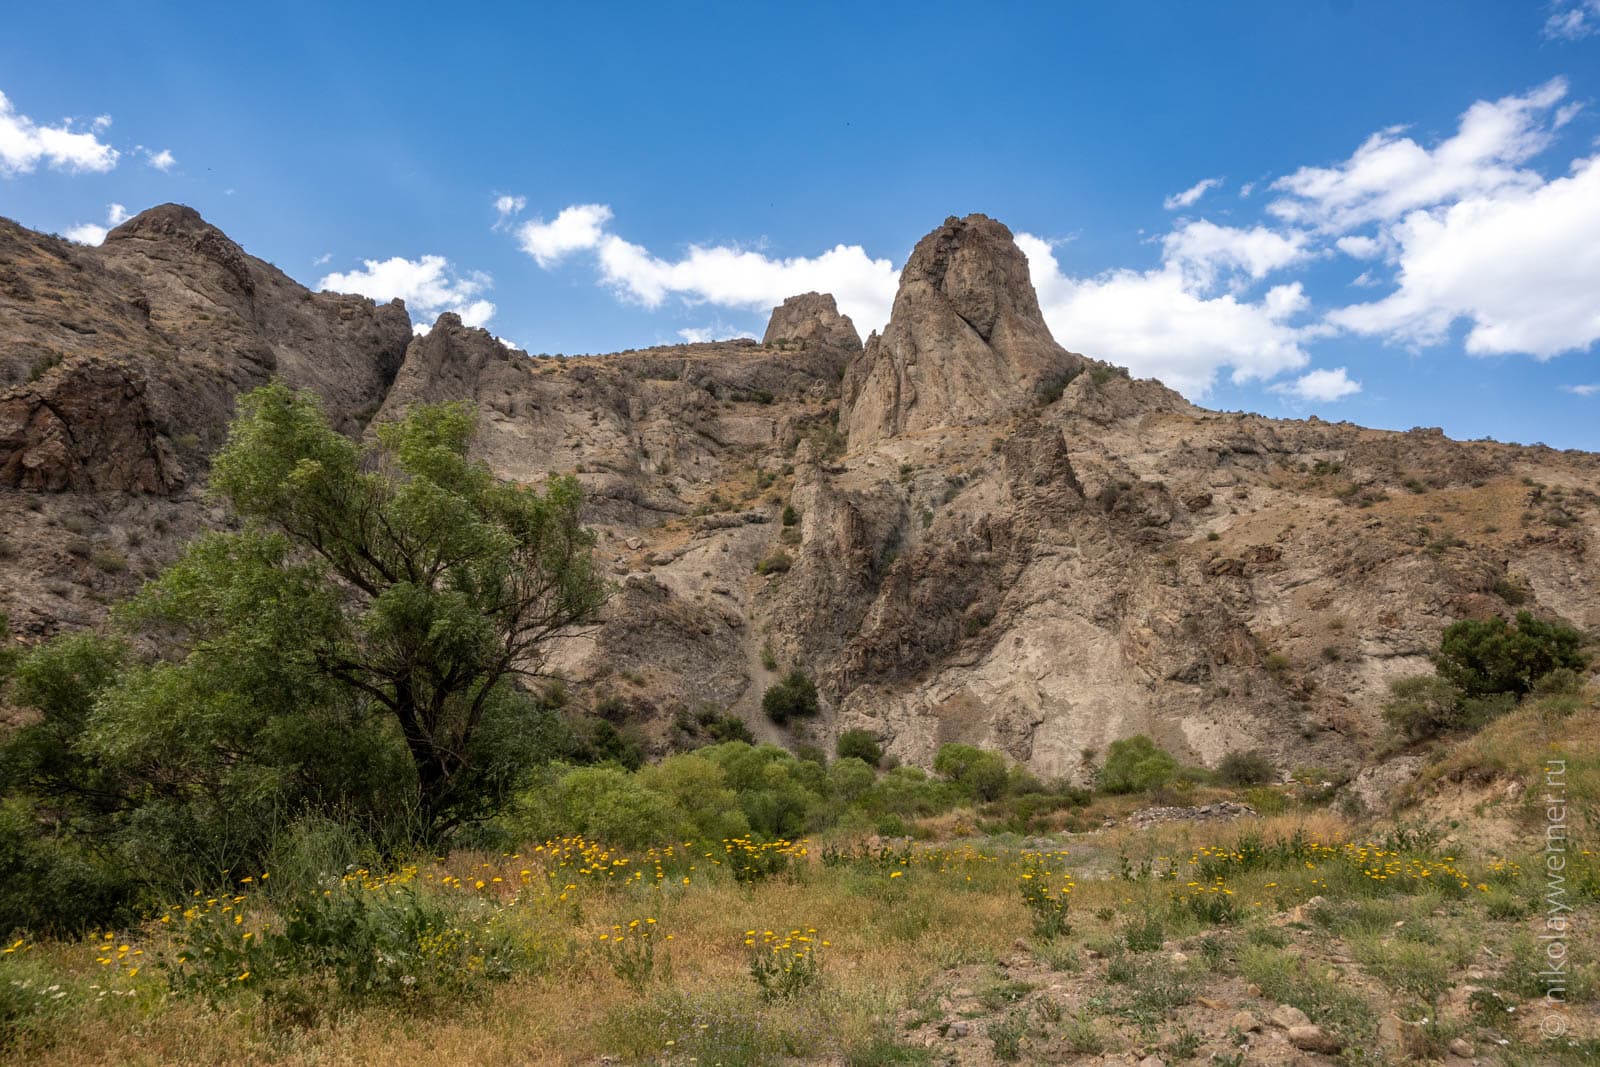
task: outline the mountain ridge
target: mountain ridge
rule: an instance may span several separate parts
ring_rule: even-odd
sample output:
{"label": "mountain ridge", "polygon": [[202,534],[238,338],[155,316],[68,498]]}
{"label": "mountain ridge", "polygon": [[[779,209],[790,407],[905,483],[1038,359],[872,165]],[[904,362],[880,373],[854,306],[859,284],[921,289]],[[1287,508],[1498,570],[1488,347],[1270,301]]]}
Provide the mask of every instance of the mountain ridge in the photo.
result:
{"label": "mountain ridge", "polygon": [[[1596,455],[1326,423],[1203,410],[1167,389],[1061,347],[1043,322],[1023,257],[1003,225],[979,214],[949,219],[920,242],[907,264],[889,325],[863,341],[827,294],[801,294],[776,307],[763,340],[671,345],[591,357],[528,357],[448,313],[415,337],[402,304],[307,290],[243,250],[190,209],[166,204],[129,219],[92,250],[0,222],[0,515],[8,530],[0,608],[28,639],[89,624],[196,532],[223,521],[203,495],[206,465],[238,393],[275,376],[319,394],[337,426],[353,435],[418,403],[465,399],[480,412],[475,451],[499,476],[528,483],[570,472],[584,484],[599,557],[619,588],[595,633],[566,642],[556,660],[578,703],[619,717],[658,751],[673,744],[675,725],[705,703],[734,710],[768,739],[826,741],[844,728],[868,728],[901,758],[927,764],[939,744],[956,739],[997,749],[1038,773],[1080,779],[1109,741],[1142,731],[1198,762],[1257,747],[1288,763],[1351,766],[1371,757],[1379,738],[1377,711],[1388,678],[1421,668],[1440,630],[1459,616],[1508,610],[1514,598],[1583,626],[1600,625]],[[819,680],[825,714],[784,733],[760,717],[760,693],[792,665]]]}

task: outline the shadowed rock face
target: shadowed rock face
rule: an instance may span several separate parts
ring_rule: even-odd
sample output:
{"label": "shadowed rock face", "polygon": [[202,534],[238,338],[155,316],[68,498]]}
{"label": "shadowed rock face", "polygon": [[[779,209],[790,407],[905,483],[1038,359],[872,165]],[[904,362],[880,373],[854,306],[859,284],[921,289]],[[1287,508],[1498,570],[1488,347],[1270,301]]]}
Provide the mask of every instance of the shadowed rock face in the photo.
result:
{"label": "shadowed rock face", "polygon": [[[625,715],[660,752],[705,702],[743,717],[762,741],[827,743],[843,729],[868,728],[899,758],[926,764],[945,740],[991,746],[1042,775],[1088,778],[1083,752],[1142,731],[1189,761],[1213,763],[1226,751],[1261,748],[1286,766],[1352,766],[1375,751],[1388,679],[1421,670],[1449,621],[1509,610],[1506,589],[1539,613],[1600,627],[1600,456],[1205,410],[1151,381],[1138,381],[1061,349],[1043,324],[1024,260],[1004,226],[980,216],[949,220],[921,242],[906,266],[889,328],[863,345],[830,296],[804,293],[775,308],[765,338],[567,358],[527,356],[448,314],[415,339],[402,306],[309,291],[245,252],[192,211],[169,204],[120,226],[100,249],[83,248],[0,221],[0,609],[27,638],[98,624],[111,603],[225,517],[198,493],[239,391],[276,376],[315,392],[351,435],[426,401],[467,400],[479,416],[474,451],[499,477],[528,484],[569,472],[583,483],[597,561],[618,587],[597,629],[564,641],[554,657],[577,704]],[[818,680],[824,715],[783,731],[761,716],[761,693],[794,666]]]}
{"label": "shadowed rock face", "polygon": [[151,418],[144,379],[125,365],[97,356],[86,356],[46,373],[39,381],[0,396],[0,486],[39,492],[111,490],[138,493],[166,493],[182,485],[183,475]]}
{"label": "shadowed rock face", "polygon": [[903,270],[890,321],[883,334],[869,338],[862,355],[847,371],[844,387],[847,426],[853,448],[912,430],[992,421],[1032,403],[1043,384],[1084,362],[1055,343],[1042,317],[1025,258],[1005,226],[979,213],[960,218],[953,217],[919,242]]}

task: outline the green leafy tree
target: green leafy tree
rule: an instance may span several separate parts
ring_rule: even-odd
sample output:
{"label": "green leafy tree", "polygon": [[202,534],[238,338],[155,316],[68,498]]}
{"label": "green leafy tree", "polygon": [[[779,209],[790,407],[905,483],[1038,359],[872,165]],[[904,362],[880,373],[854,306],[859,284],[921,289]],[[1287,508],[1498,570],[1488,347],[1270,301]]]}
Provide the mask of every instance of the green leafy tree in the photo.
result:
{"label": "green leafy tree", "polygon": [[1142,734],[1111,743],[1106,761],[1100,772],[1099,783],[1107,793],[1133,793],[1157,788],[1170,782],[1178,770],[1177,760],[1156,745],[1148,736]]}
{"label": "green leafy tree", "polygon": [[580,524],[581,493],[575,478],[551,478],[542,491],[500,481],[467,453],[475,422],[466,404],[425,406],[377,428],[376,441],[362,445],[333,431],[315,398],[275,383],[244,396],[226,444],[214,459],[211,484],[248,528],[204,540],[137,602],[135,614],[165,630],[185,660],[219,658],[245,672],[245,680],[272,683],[285,673],[315,689],[353,693],[364,711],[381,710],[399,729],[414,768],[420,823],[437,834],[474,811],[483,785],[475,748],[480,728],[514,676],[540,673],[549,643],[566,629],[593,619],[607,592],[591,561],[592,534]]}
{"label": "green leafy tree", "polygon": [[1510,692],[1518,697],[1531,691],[1540,678],[1558,669],[1581,670],[1587,663],[1581,650],[1582,636],[1576,629],[1559,623],[1542,621],[1525,611],[1518,613],[1514,625],[1499,616],[1484,620],[1460,620],[1445,629],[1435,664],[1440,676],[1471,698]]}
{"label": "green leafy tree", "polygon": [[592,563],[575,480],[554,478],[541,490],[500,483],[467,454],[473,419],[463,405],[420,407],[363,445],[331,430],[315,399],[274,384],[244,396],[226,444],[213,460],[212,487],[243,528],[204,536],[115,616],[120,626],[139,635],[137,658],[117,639],[82,635],[53,642],[22,657],[10,684],[11,701],[42,714],[0,745],[0,777],[10,795],[46,801],[62,830],[152,882],[185,884],[266,855],[277,827],[320,812],[370,835],[433,841],[492,810],[565,740],[553,710],[512,682],[540,671],[550,640],[593,616],[607,592]]}

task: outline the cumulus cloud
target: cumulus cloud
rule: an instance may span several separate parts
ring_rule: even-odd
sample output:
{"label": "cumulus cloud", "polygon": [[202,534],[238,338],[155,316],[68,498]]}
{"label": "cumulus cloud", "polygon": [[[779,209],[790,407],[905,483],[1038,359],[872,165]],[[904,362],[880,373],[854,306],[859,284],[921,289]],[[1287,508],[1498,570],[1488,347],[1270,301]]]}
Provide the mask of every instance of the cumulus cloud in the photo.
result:
{"label": "cumulus cloud", "polygon": [[1337,248],[1353,258],[1362,259],[1371,259],[1380,255],[1383,249],[1383,245],[1377,238],[1364,235],[1350,235],[1338,239],[1334,244]]}
{"label": "cumulus cloud", "polygon": [[106,225],[90,223],[80,223],[68,229],[64,234],[68,240],[85,245],[99,245],[105,240],[110,228],[120,225],[130,217],[124,206],[119,203],[110,203],[108,207]]}
{"label": "cumulus cloud", "polygon": [[1015,240],[1026,256],[1047,324],[1063,346],[1129,367],[1138,376],[1153,376],[1190,397],[1202,397],[1212,388],[1220,371],[1229,367],[1234,383],[1268,379],[1309,362],[1303,343],[1313,331],[1294,322],[1309,306],[1299,282],[1272,287],[1258,300],[1241,299],[1235,292],[1209,297],[1181,267],[1170,262],[1150,271],[1116,270],[1081,279],[1064,275],[1048,241],[1022,232]]}
{"label": "cumulus cloud", "polygon": [[171,151],[167,149],[156,151],[146,149],[146,165],[163,172],[169,171],[178,163]]}
{"label": "cumulus cloud", "polygon": [[481,327],[488,323],[495,313],[495,305],[479,295],[493,286],[491,277],[481,271],[458,275],[444,256],[424,255],[414,260],[398,257],[382,260],[364,260],[361,270],[329,273],[318,282],[319,289],[358,293],[380,301],[403,299],[422,332],[441,313],[448,311],[458,314],[466,326]]}
{"label": "cumulus cloud", "polygon": [[1330,369],[1317,369],[1300,376],[1291,382],[1283,383],[1269,387],[1273,391],[1307,402],[1334,402],[1362,391],[1360,382],[1349,378],[1345,367]]}
{"label": "cumulus cloud", "polygon": [[549,269],[573,252],[596,249],[604,236],[604,226],[613,218],[610,206],[597,204],[571,205],[560,212],[554,220],[533,219],[523,224],[516,230],[519,244],[542,268]]}
{"label": "cumulus cloud", "polygon": [[70,120],[55,126],[41,125],[16,111],[7,97],[0,92],[0,178],[34,172],[41,163],[49,168],[71,172],[107,172],[114,168],[119,157],[117,150],[99,139],[96,131],[103,129],[97,119],[90,130],[73,130]]}
{"label": "cumulus cloud", "polygon": [[1167,197],[1163,201],[1164,208],[1169,211],[1190,207],[1209,191],[1214,188],[1219,187],[1222,183],[1222,178],[1207,178],[1180,192]]}
{"label": "cumulus cloud", "polygon": [[530,220],[516,230],[520,246],[544,268],[550,269],[575,252],[593,252],[602,282],[627,298],[651,308],[659,307],[671,295],[692,303],[765,312],[795,294],[814,290],[833,293],[842,312],[850,316],[862,332],[880,328],[887,322],[899,276],[890,260],[871,258],[860,245],[839,245],[814,257],[773,258],[757,251],[727,245],[709,246],[691,245],[681,258],[666,259],[607,230],[613,215],[608,205],[590,204],[568,206],[553,221]]}
{"label": "cumulus cloud", "polygon": [[1303,167],[1273,183],[1272,188],[1281,194],[1267,210],[1287,223],[1341,233],[1369,223],[1397,219],[1409,212],[1462,198],[1527,190],[1543,184],[1539,174],[1519,166],[1549,145],[1554,131],[1576,113],[1570,108],[1556,109],[1567,93],[1567,82],[1558,76],[1526,94],[1476,102],[1462,115],[1457,133],[1429,150],[1403,134],[1404,127],[1391,127],[1372,134],[1348,159],[1331,167]]}
{"label": "cumulus cloud", "polygon": [[1558,3],[1544,24],[1543,33],[1545,37],[1553,40],[1576,41],[1600,33],[1600,0],[1578,0],[1572,3]]}
{"label": "cumulus cloud", "polygon": [[1201,288],[1208,288],[1231,276],[1240,282],[1259,280],[1269,273],[1310,258],[1306,234],[1298,231],[1277,232],[1261,226],[1245,229],[1217,225],[1206,220],[1186,223],[1163,238],[1164,260],[1185,272]]}
{"label": "cumulus cloud", "polygon": [[1600,383],[1586,383],[1584,384],[1575,384],[1563,385],[1559,387],[1564,391],[1583,397],[1589,397],[1600,394]]}
{"label": "cumulus cloud", "polygon": [[1421,347],[1445,341],[1454,322],[1465,319],[1470,326],[1464,345],[1470,354],[1528,353],[1542,359],[1592,346],[1600,333],[1600,189],[1600,156],[1576,162],[1572,174],[1530,187],[1522,184],[1467,198],[1440,209],[1412,212],[1388,231],[1397,248],[1398,288],[1379,300],[1338,309],[1328,314],[1328,322],[1357,333],[1382,336]]}

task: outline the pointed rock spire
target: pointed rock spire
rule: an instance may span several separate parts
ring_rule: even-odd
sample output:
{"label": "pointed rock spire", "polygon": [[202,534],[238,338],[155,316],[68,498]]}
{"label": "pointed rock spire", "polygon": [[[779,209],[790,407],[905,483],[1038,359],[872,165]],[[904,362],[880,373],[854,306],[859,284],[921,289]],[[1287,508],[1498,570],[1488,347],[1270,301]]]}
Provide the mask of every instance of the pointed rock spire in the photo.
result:
{"label": "pointed rock spire", "polygon": [[850,365],[844,383],[846,422],[852,447],[913,430],[994,420],[1033,402],[1042,383],[1084,361],[1056,344],[1043,320],[1025,257],[1004,225],[979,213],[960,218],[952,217],[918,243],[904,268],[889,324],[882,335],[870,337],[860,358]]}

